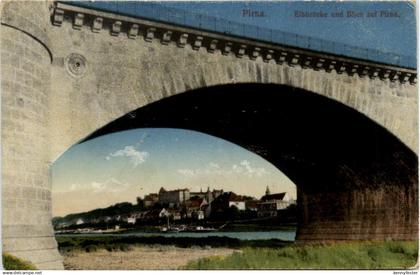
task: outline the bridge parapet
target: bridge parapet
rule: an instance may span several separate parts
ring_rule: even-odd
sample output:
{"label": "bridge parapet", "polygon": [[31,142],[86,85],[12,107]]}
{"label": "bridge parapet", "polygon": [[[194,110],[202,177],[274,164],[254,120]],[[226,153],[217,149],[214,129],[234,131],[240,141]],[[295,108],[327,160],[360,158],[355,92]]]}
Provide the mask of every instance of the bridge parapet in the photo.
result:
{"label": "bridge parapet", "polygon": [[265,62],[269,63],[286,64],[290,66],[300,66],[305,69],[323,70],[331,74],[334,70],[337,74],[345,73],[350,76],[357,75],[362,78],[367,77],[372,79],[379,78],[384,81],[407,83],[414,85],[417,83],[417,74],[415,70],[353,58],[346,57],[283,45],[279,45],[255,40],[179,26],[145,19],[137,18],[60,3],[56,3],[52,17],[52,24],[59,27],[64,22],[70,22],[75,30],[79,30],[83,27],[90,27],[93,32],[107,31],[114,36],[125,35],[129,39],[143,39],[148,42],[157,40],[164,45],[175,45],[181,48],[188,46],[195,50],[205,48],[209,54],[213,54],[217,52],[227,56],[230,55],[239,58],[247,57],[251,60],[260,59]]}

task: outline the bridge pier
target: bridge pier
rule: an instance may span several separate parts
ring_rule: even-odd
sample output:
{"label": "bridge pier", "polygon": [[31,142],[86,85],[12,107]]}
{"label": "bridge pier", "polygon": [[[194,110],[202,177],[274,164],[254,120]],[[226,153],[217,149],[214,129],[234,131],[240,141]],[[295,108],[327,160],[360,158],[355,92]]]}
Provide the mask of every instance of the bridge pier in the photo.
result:
{"label": "bridge pier", "polygon": [[300,241],[312,241],[385,240],[418,240],[418,186],[416,181],[404,186],[392,185],[376,188],[367,188],[337,192],[306,192],[298,188],[299,226],[296,239]]}
{"label": "bridge pier", "polygon": [[2,149],[2,250],[13,255],[31,261],[38,269],[63,269],[62,258],[58,252],[51,223],[51,180],[49,168],[49,109],[51,56],[47,47],[48,41],[46,32],[49,16],[47,3],[31,2],[17,2],[13,1],[4,3],[1,19],[1,64],[2,74],[1,89],[2,127],[1,131]]}

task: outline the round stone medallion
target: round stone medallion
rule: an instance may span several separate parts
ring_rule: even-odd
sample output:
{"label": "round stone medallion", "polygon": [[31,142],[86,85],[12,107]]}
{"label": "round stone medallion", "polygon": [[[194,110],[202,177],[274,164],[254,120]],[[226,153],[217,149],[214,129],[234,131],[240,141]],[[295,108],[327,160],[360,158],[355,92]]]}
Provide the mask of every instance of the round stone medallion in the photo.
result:
{"label": "round stone medallion", "polygon": [[68,71],[72,76],[77,77],[82,77],[85,73],[87,69],[87,63],[85,57],[79,54],[73,53],[66,58],[66,65]]}

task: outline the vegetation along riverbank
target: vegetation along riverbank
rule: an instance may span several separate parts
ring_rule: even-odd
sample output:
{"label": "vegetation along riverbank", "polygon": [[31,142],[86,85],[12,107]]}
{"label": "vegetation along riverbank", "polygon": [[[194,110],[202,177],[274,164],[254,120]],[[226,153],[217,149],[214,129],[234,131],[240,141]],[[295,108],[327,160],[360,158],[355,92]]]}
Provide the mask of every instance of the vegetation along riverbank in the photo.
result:
{"label": "vegetation along riverbank", "polygon": [[384,242],[357,242],[304,245],[297,245],[295,244],[278,248],[261,248],[249,247],[245,248],[239,253],[236,252],[228,256],[218,256],[201,259],[191,262],[183,268],[188,269],[397,269],[401,268],[404,269],[416,266],[418,255],[418,242],[405,242],[388,241]]}
{"label": "vegetation along riverbank", "polygon": [[418,242],[398,241],[356,242],[305,244],[283,241],[275,239],[269,240],[239,240],[234,238],[222,237],[192,238],[169,237],[107,236],[57,236],[59,248],[65,259],[66,269],[122,269],[149,269],[394,269],[415,267],[418,256]]}

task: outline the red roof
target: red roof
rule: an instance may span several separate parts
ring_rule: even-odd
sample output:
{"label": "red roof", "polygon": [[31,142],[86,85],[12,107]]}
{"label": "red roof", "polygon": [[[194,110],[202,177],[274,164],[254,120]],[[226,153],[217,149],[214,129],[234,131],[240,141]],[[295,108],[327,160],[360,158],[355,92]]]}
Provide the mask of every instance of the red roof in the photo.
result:
{"label": "red roof", "polygon": [[264,195],[262,198],[261,196],[261,201],[279,200],[283,200],[286,194],[286,192],[282,192],[284,193],[279,193],[267,195]]}
{"label": "red roof", "polygon": [[205,199],[203,198],[194,198],[189,200],[188,201],[187,203],[189,207],[200,207],[204,200],[205,202]]}

